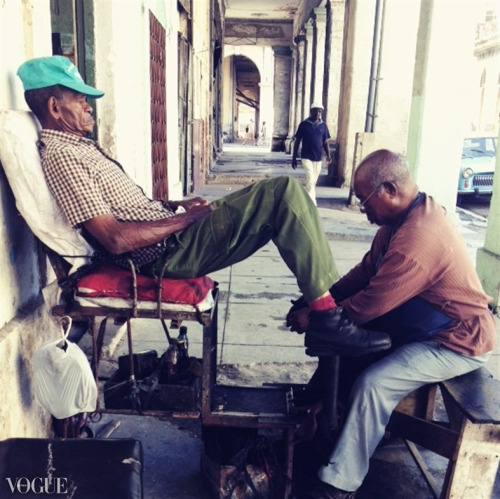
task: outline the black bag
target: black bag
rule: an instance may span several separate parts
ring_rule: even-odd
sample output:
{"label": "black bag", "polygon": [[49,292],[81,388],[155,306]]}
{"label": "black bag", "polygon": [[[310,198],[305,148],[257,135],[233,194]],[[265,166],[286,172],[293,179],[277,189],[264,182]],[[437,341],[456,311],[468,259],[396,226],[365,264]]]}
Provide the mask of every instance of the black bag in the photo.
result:
{"label": "black bag", "polygon": [[249,131],[249,127],[247,126],[245,130],[246,133],[250,132]]}

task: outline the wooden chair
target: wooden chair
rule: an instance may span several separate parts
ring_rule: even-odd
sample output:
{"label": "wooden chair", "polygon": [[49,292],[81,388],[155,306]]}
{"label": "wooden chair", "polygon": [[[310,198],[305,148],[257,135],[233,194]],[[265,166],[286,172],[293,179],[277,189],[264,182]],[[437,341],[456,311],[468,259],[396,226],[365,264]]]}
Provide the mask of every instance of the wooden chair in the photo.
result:
{"label": "wooden chair", "polygon": [[[161,321],[169,343],[173,342],[166,323],[167,319],[177,327],[184,321],[194,321],[203,325],[203,334],[212,334],[211,329],[217,327],[217,305],[218,293],[216,283],[206,276],[189,280],[155,279],[137,275],[132,264],[130,272],[111,266],[100,269],[88,269],[93,250],[78,231],[72,228],[56,204],[45,181],[37,148],[39,125],[32,113],[25,111],[1,110],[0,115],[0,160],[16,200],[16,206],[34,234],[41,242],[58,280],[48,287],[57,292],[44,294],[52,297],[52,303],[47,303],[53,315],[60,317],[69,315],[74,321],[87,322],[92,339],[92,366],[97,379],[99,362],[108,319],[112,319],[118,323],[126,323],[130,372],[129,379],[132,386],[135,382],[133,355],[132,318],[156,319]],[[80,283],[86,278],[87,286],[90,278],[97,280],[120,275],[120,289],[111,289],[108,280],[102,289],[94,289],[91,297],[88,290],[82,291]],[[131,408],[128,412],[138,412]]]}

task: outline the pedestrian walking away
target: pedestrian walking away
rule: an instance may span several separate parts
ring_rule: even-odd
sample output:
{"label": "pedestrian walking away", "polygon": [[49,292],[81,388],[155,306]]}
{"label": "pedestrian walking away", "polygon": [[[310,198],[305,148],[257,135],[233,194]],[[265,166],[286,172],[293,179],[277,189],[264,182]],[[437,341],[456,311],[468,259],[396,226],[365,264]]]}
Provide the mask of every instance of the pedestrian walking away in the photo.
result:
{"label": "pedestrian walking away", "polygon": [[329,144],[330,133],[326,124],[322,119],[322,114],[324,110],[323,105],[318,102],[314,102],[311,106],[309,117],[300,123],[295,134],[292,158],[292,168],[296,170],[298,153],[300,144],[302,143],[301,154],[301,163],[306,175],[306,184],[305,188],[315,205],[317,205],[316,194],[316,186],[322,167],[322,153],[325,152],[327,163],[330,164],[332,160],[330,155]]}
{"label": "pedestrian walking away", "polygon": [[253,119],[250,119],[250,120],[245,129],[245,138],[243,144],[244,145],[246,145],[247,141],[251,141],[254,145],[257,145],[254,132],[254,126]]}
{"label": "pedestrian walking away", "polygon": [[259,137],[258,143],[264,143],[262,144],[266,146],[268,145],[267,132],[267,128],[266,121],[264,121],[262,122],[261,131]]}

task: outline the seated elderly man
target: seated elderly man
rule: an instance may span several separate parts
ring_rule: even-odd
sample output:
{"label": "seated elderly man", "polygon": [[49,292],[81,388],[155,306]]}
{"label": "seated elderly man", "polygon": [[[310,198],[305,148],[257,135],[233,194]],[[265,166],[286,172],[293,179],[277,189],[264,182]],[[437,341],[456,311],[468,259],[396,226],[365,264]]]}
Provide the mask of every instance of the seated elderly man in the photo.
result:
{"label": "seated elderly man", "polygon": [[[441,206],[431,197],[419,190],[412,178],[405,158],[388,150],[379,150],[366,157],[357,168],[354,179],[354,190],[369,221],[380,226],[369,250],[360,263],[334,284],[330,291],[355,322],[371,329],[386,331],[391,336],[392,349],[352,359],[341,359],[340,378],[341,398],[347,408],[344,423],[329,457],[319,471],[320,482],[302,497],[309,498],[339,499],[353,497],[368,471],[369,460],[383,436],[391,414],[399,401],[412,391],[426,384],[434,383],[466,373],[480,367],[488,358],[495,345],[496,333],[494,319],[464,241]],[[289,326],[299,333],[307,329],[307,309],[303,308],[305,302],[301,299],[292,308],[287,318]],[[316,383],[320,376],[313,376],[312,384]]]}
{"label": "seated elderly man", "polygon": [[[95,124],[87,97],[100,98],[104,93],[85,84],[74,65],[65,57],[53,56],[28,60],[17,70],[24,86],[26,102],[41,123],[40,151],[44,173],[51,191],[60,207],[75,228],[80,228],[102,259],[123,265],[130,258],[140,273],[156,276],[164,270],[164,277],[185,278],[202,276],[234,264],[248,257],[272,239],[286,264],[295,275],[300,289],[310,304],[310,322],[307,334],[314,340],[333,350],[349,354],[359,354],[389,348],[390,340],[387,334],[369,331],[354,325],[335,303],[328,290],[337,277],[337,271],[316,209],[300,184],[286,177],[258,182],[213,203],[197,198],[175,202],[152,200],[126,175],[121,166],[104,152],[96,142],[87,138]],[[184,213],[175,213],[179,205],[185,209]]]}

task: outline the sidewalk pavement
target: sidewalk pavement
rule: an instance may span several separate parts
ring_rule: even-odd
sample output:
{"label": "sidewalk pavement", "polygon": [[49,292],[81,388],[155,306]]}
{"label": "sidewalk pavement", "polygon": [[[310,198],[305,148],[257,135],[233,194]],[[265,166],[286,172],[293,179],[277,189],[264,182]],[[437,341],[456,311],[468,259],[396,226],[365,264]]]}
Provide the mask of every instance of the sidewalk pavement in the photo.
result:
{"label": "sidewalk pavement", "polygon": [[[242,373],[249,372],[250,383],[255,382],[255,373],[262,373],[261,382],[306,382],[316,365],[316,359],[305,356],[302,336],[289,332],[284,323],[291,299],[300,295],[293,275],[284,264],[275,246],[271,242],[247,260],[210,276],[220,284],[218,360],[220,364],[238,364]],[[110,438],[131,437],[141,439],[144,448],[145,462],[144,476],[145,499],[203,499],[208,497],[199,472],[201,445],[198,421],[172,420],[151,417],[106,415],[96,426],[96,430],[109,420],[119,420],[120,425]],[[376,230],[358,210],[347,206],[349,188],[335,188],[321,185],[317,188],[318,210],[340,274],[344,274],[357,263],[368,249]],[[195,193],[208,199],[217,199],[263,177],[289,174],[303,181],[303,169],[291,169],[291,156],[284,153],[270,153],[266,147],[226,145],[207,185]],[[380,448],[373,458],[369,474],[358,494],[359,499],[432,498],[431,494],[403,444]],[[136,320],[134,326],[134,351],[154,349],[161,353],[166,349],[165,338],[159,321]],[[486,220],[458,209],[457,225],[467,242],[471,258],[475,261],[476,250],[483,245],[486,228]],[[201,327],[187,322],[190,354],[201,358]],[[500,378],[500,351],[496,350],[488,365],[494,376]],[[431,466],[444,478],[446,460],[434,456]],[[115,357],[126,352],[126,341],[122,340],[114,353]],[[500,497],[500,480],[497,481],[494,497]],[[500,322],[497,318],[497,328],[500,337]],[[280,379],[271,379],[278,374]]]}

